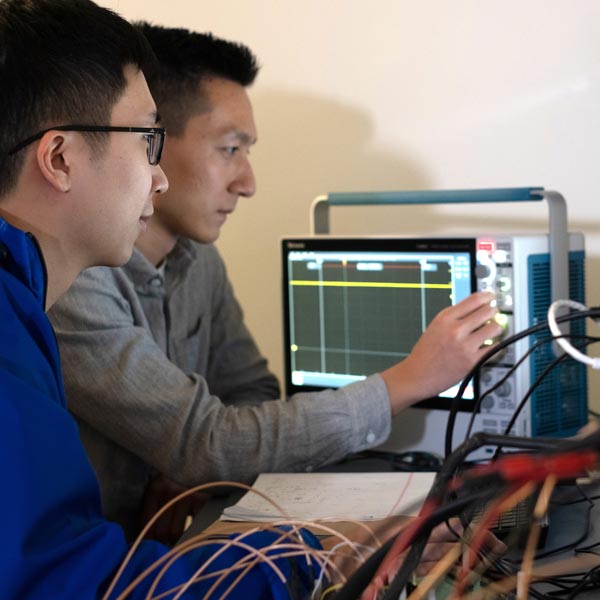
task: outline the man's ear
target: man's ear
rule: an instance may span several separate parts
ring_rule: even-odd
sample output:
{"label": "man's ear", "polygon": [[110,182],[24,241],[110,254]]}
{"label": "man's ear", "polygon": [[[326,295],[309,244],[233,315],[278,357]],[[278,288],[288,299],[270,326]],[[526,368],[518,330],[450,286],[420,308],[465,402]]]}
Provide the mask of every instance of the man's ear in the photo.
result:
{"label": "man's ear", "polygon": [[72,188],[71,173],[72,166],[70,158],[73,153],[69,151],[74,140],[71,134],[54,130],[46,132],[41,139],[37,149],[36,156],[37,164],[44,179],[58,191],[67,192]]}

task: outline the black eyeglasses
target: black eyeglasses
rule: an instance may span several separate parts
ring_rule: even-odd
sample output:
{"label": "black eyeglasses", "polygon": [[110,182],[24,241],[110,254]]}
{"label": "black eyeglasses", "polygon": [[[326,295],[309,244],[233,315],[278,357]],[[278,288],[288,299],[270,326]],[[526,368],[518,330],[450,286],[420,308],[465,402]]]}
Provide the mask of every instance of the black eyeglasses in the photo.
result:
{"label": "black eyeglasses", "polygon": [[165,134],[165,129],[156,127],[131,127],[109,126],[81,125],[63,125],[49,128],[35,134],[21,142],[12,148],[6,155],[10,156],[14,154],[40,138],[46,133],[50,131],[104,132],[126,132],[145,133],[148,145],[147,153],[148,159],[150,165],[157,165],[160,161],[164,144]]}

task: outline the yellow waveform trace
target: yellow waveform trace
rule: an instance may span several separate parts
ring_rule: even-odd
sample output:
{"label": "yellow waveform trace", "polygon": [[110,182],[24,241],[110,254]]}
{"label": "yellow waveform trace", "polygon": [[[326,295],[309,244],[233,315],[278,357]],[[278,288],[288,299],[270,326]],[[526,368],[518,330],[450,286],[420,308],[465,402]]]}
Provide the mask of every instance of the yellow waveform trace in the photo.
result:
{"label": "yellow waveform trace", "polygon": [[372,282],[342,281],[327,281],[305,280],[291,280],[290,283],[293,286],[311,286],[334,287],[362,287],[385,288],[395,288],[418,289],[428,288],[429,289],[452,289],[451,283],[443,284],[436,284],[432,283],[424,284],[420,283]]}

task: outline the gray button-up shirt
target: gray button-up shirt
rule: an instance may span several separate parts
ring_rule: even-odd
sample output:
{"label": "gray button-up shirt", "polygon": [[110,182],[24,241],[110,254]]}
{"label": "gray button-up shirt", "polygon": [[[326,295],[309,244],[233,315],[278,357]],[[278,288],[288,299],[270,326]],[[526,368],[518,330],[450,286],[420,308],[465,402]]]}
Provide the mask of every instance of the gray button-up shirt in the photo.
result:
{"label": "gray button-up shirt", "polygon": [[260,471],[313,471],[348,454],[383,442],[390,432],[390,405],[385,385],[379,375],[336,391],[297,395],[288,401],[279,399],[279,388],[243,322],[243,314],[235,298],[223,262],[214,246],[180,240],[169,256],[163,275],[137,251],[123,268],[98,267],[85,271],[49,314],[57,332],[69,407],[80,423],[82,438],[99,479],[105,512],[109,518],[120,521],[131,533],[147,483],[159,472],[187,486],[218,480],[252,481]]}

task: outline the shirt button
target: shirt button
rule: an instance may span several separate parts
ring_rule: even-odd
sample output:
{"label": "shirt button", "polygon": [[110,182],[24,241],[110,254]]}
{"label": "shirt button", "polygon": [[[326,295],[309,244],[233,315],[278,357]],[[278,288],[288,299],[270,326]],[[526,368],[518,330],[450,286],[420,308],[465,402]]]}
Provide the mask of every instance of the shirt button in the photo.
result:
{"label": "shirt button", "polygon": [[370,432],[369,432],[366,438],[367,443],[371,444],[372,443],[374,442],[376,438],[374,433],[372,431]]}
{"label": "shirt button", "polygon": [[149,284],[153,287],[161,287],[163,284],[162,278],[160,276],[156,276],[151,279],[150,278]]}

